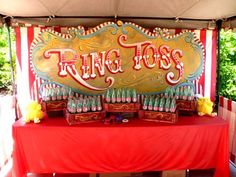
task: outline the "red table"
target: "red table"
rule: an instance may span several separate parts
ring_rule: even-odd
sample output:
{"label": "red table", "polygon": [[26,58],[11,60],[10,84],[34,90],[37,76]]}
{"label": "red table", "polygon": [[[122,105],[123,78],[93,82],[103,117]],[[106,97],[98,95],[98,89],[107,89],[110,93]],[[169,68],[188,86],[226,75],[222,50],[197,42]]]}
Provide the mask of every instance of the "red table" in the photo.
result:
{"label": "red table", "polygon": [[74,126],[69,126],[64,118],[46,119],[41,124],[24,124],[22,120],[17,121],[13,126],[14,149],[13,158],[13,177],[21,177],[25,176],[27,172],[38,173],[88,173],[111,172],[132,172],[151,171],[190,169],[198,169],[215,168],[215,173],[214,177],[229,177],[229,146],[228,123],[220,118],[200,117],[192,116],[190,117],[180,117],[178,123],[174,125],[154,122],[148,122],[137,119],[132,119],[129,123],[123,124],[105,125],[100,122],[83,124]]}

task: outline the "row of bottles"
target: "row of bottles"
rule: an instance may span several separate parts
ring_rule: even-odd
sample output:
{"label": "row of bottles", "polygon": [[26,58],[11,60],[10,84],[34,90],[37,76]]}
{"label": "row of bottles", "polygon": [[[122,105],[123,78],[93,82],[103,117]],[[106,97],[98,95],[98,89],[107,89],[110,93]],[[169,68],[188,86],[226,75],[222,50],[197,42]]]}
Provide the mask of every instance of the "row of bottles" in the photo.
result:
{"label": "row of bottles", "polygon": [[101,96],[84,96],[84,98],[81,94],[81,96],[77,98],[69,99],[67,105],[67,110],[71,113],[77,113],[93,111],[93,112],[97,111],[101,111],[102,109],[101,100]]}
{"label": "row of bottles", "polygon": [[101,100],[105,100],[105,102],[110,103],[134,103],[138,102],[142,104],[142,110],[158,111],[175,112],[176,108],[176,99],[190,100],[194,100],[194,91],[192,87],[188,86],[180,86],[178,87],[167,87],[164,93],[153,95],[138,95],[135,89],[121,88],[116,89],[112,88],[113,89],[108,89],[104,95],[94,96],[84,96],[73,92],[71,88],[66,87],[46,88],[43,89],[42,96],[43,101],[66,100],[68,99],[67,108],[70,113],[78,113],[92,111],[101,111],[102,109]]}
{"label": "row of bottles", "polygon": [[180,86],[175,88],[173,87],[167,87],[167,89],[166,89],[164,94],[166,98],[168,97],[173,98],[187,100],[193,100],[194,98],[194,91],[192,87],[188,86]]}
{"label": "row of bottles", "polygon": [[108,89],[105,94],[104,97],[104,98],[107,103],[129,103],[133,102],[134,103],[139,101],[138,99],[138,95],[135,89],[120,88],[118,89]]}
{"label": "row of bottles", "polygon": [[173,97],[168,97],[162,96],[157,95],[156,97],[154,96],[145,96],[143,102],[142,106],[143,110],[157,111],[174,112],[175,112],[176,108],[176,99]]}
{"label": "row of bottles", "polygon": [[[136,91],[135,89],[122,88],[116,89],[112,88],[107,90],[104,95],[104,98],[107,103],[121,103],[119,102],[125,103],[138,102],[139,100],[139,96]],[[42,92],[42,97],[43,101],[50,101],[71,99],[71,98],[75,97],[75,93],[73,92],[71,88],[65,87],[56,87],[54,88],[44,88]],[[193,100],[194,98],[194,91],[192,87],[188,86],[181,86],[177,87],[167,87],[167,88],[164,93],[160,94],[163,95],[167,98],[168,97],[178,99],[189,100]]]}
{"label": "row of bottles", "polygon": [[47,101],[64,100],[73,98],[74,94],[72,90],[70,89],[72,88],[62,87],[57,87],[53,88],[44,88],[42,92],[42,99],[43,101]]}

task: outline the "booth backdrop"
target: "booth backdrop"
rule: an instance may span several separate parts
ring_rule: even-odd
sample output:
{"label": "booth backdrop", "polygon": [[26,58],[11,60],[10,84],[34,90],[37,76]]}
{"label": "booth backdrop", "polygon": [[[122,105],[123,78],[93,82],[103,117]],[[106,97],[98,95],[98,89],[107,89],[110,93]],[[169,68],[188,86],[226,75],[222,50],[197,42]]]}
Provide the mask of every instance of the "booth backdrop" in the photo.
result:
{"label": "booth backdrop", "polygon": [[[39,98],[38,87],[45,81],[35,76],[30,67],[30,49],[31,43],[35,37],[37,37],[39,32],[44,29],[49,28],[61,33],[66,34],[68,27],[48,27],[30,26],[28,27],[19,27],[15,28],[16,36],[17,65],[17,88],[18,102],[20,106],[21,111],[24,111],[26,106],[30,100],[38,100]],[[196,94],[201,94],[207,97],[210,97],[213,102],[215,98],[216,80],[216,54],[217,34],[217,30],[207,30],[203,29],[201,30],[192,30],[201,41],[205,49],[205,53],[204,71],[202,75],[199,80],[195,80],[194,84],[196,88]],[[180,33],[183,29],[170,29],[170,34],[176,34]],[[53,85],[50,86],[53,87]]]}

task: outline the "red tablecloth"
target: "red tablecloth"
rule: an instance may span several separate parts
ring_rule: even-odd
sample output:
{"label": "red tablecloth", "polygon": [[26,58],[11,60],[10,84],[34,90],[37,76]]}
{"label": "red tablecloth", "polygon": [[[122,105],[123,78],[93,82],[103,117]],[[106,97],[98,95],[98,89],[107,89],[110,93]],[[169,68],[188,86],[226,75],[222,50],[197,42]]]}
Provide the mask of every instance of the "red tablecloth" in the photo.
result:
{"label": "red tablecloth", "polygon": [[83,124],[74,126],[69,126],[64,118],[47,119],[39,124],[24,124],[22,120],[17,121],[13,126],[14,149],[13,158],[13,177],[23,177],[27,172],[38,173],[79,173],[112,172],[132,172],[170,170],[171,169],[198,169],[215,168],[215,173],[214,177],[229,177],[229,146],[228,123],[220,118],[215,118],[191,116],[192,117],[180,117],[178,123],[174,125],[152,122],[148,122],[137,119],[132,119],[129,123],[123,124],[105,125],[100,122]]}

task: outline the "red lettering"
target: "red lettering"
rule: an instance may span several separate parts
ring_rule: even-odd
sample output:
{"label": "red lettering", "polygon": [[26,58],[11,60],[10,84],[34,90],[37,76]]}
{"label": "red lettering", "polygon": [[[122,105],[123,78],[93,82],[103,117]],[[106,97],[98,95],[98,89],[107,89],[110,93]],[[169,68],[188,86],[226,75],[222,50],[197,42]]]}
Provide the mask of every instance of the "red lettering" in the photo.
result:
{"label": "red lettering", "polygon": [[118,39],[118,43],[123,47],[130,48],[135,48],[135,56],[133,57],[134,63],[133,69],[134,68],[136,70],[140,70],[141,68],[142,52],[142,46],[146,45],[151,44],[151,41],[146,41],[137,43],[129,44],[125,44],[122,40],[126,41],[127,39],[127,35],[120,35]]}
{"label": "red lettering", "polygon": [[90,67],[89,67],[87,59],[88,55],[89,54],[83,54],[82,56],[81,54],[82,60],[82,64],[81,68],[82,72],[82,78],[84,79],[88,79],[89,77],[89,72],[90,68],[89,70]]}
{"label": "red lettering", "polygon": [[93,78],[97,77],[96,76],[95,69],[96,67],[99,75],[100,76],[104,76],[105,74],[105,67],[104,67],[105,53],[107,52],[103,51],[100,53],[101,55],[100,59],[97,52],[90,53],[91,57],[91,73],[90,77]]}
{"label": "red lettering", "polygon": [[[156,46],[152,44],[149,45],[144,48],[143,57],[145,66],[150,69],[154,67],[155,67],[156,64],[158,60],[158,52]],[[149,54],[148,56],[148,51],[150,50],[150,48],[153,54],[152,56],[153,60],[152,64],[150,64],[149,59],[151,58]]]}
{"label": "red lettering", "polygon": [[[106,57],[106,61],[105,63],[107,68],[111,73],[115,74],[119,72],[122,73],[123,71],[121,67],[121,61],[120,56],[119,49],[112,49],[108,51]],[[116,58],[113,62],[111,59],[111,55],[114,53],[115,54],[115,58]],[[112,68],[113,64],[115,67],[115,69]]]}

